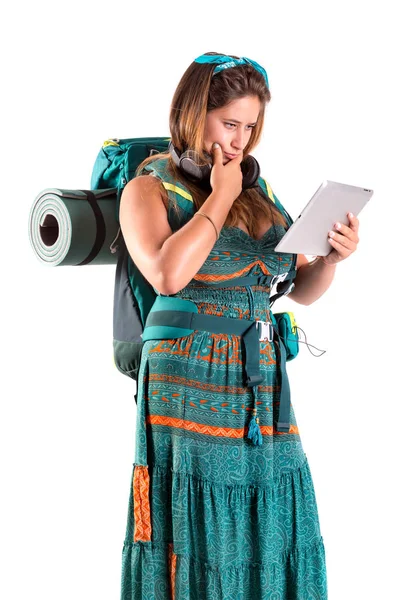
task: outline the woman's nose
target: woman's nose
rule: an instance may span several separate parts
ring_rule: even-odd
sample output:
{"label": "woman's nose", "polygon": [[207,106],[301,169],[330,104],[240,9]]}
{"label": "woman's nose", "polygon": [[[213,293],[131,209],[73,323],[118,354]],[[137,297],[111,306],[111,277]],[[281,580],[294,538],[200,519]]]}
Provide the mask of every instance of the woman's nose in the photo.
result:
{"label": "woman's nose", "polygon": [[235,135],[232,141],[232,145],[237,149],[241,151],[244,147],[244,133],[238,129],[235,133]]}

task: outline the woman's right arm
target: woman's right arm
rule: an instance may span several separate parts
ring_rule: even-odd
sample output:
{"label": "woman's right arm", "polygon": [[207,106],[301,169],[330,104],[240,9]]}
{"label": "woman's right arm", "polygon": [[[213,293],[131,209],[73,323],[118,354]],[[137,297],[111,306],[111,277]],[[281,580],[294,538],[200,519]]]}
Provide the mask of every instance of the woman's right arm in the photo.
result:
{"label": "woman's right arm", "polygon": [[[173,233],[168,222],[167,211],[162,199],[162,183],[153,176],[139,176],[128,182],[121,196],[119,219],[122,233],[130,255],[135,264],[144,276],[161,294],[172,295],[185,287],[201,268],[216,242],[215,229],[208,219],[202,216],[190,219],[183,227]],[[219,232],[225,221],[233,203],[241,192],[242,178],[239,159],[234,159],[224,166],[222,162],[222,156],[220,148],[213,167],[211,180],[213,190],[201,207],[201,211],[208,215],[214,222]]]}

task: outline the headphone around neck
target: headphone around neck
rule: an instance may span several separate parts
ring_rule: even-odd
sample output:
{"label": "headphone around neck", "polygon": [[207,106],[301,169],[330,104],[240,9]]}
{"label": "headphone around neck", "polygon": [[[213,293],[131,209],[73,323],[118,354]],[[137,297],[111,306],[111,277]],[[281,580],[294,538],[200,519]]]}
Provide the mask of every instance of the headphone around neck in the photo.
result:
{"label": "headphone around neck", "polygon": [[[204,165],[199,165],[197,160],[198,156],[195,151],[188,149],[181,153],[170,140],[168,149],[175,164],[185,175],[189,180],[205,185],[210,185],[210,176],[212,168],[212,159],[211,155],[207,154],[210,158],[210,162]],[[248,189],[257,186],[260,173],[260,166],[256,159],[251,155],[247,155],[243,160],[240,165],[243,177],[242,190]]]}

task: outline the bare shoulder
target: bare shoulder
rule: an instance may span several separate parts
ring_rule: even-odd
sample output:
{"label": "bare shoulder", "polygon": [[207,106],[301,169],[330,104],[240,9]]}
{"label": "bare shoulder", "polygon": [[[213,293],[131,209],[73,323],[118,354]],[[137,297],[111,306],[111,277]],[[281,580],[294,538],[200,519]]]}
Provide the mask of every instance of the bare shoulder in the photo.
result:
{"label": "bare shoulder", "polygon": [[[167,205],[165,201],[166,191],[162,184],[161,180],[153,176],[147,175],[142,175],[134,178],[127,183],[122,193],[121,198],[119,214],[119,218],[123,234],[129,247],[134,245],[133,240],[143,245],[148,246],[153,241],[156,247],[172,234],[168,219]],[[168,203],[168,196],[166,200]]]}
{"label": "bare shoulder", "polygon": [[125,199],[128,196],[131,202],[139,202],[149,198],[149,196],[153,198],[158,198],[162,200],[165,207],[168,207],[168,197],[161,180],[156,177],[149,175],[139,175],[128,182],[124,188],[121,198],[121,202],[124,195]]}

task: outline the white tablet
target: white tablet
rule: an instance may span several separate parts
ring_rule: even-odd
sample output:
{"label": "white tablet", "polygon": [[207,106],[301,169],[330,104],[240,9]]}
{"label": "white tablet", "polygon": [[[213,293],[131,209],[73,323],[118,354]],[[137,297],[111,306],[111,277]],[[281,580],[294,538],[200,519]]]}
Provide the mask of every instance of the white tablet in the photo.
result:
{"label": "white tablet", "polygon": [[350,224],[346,213],[351,212],[357,217],[373,194],[373,190],[341,183],[325,180],[320,186],[308,203],[275,248],[276,252],[292,253],[310,255],[327,256],[333,248],[328,241],[328,232],[332,230],[337,231],[333,225],[338,221],[346,225]]}

